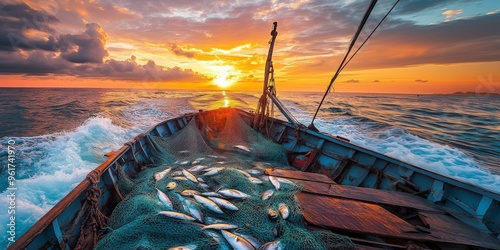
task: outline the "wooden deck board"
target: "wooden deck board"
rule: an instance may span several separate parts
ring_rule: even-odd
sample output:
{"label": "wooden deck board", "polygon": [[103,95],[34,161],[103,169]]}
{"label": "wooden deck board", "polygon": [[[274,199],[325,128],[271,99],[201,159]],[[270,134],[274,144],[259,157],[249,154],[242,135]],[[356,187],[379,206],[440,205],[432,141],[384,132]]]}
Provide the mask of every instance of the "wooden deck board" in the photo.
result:
{"label": "wooden deck board", "polygon": [[296,195],[302,207],[305,220],[309,223],[317,227],[326,228],[354,233],[375,235],[383,237],[395,238],[428,242],[439,242],[453,244],[459,244],[496,249],[500,247],[500,241],[491,236],[472,229],[459,221],[449,216],[443,214],[429,213],[422,213],[430,225],[429,233],[420,232],[412,225],[381,207],[377,205],[359,201],[306,193],[303,192]]}
{"label": "wooden deck board", "polygon": [[327,176],[322,174],[306,172],[304,172],[296,170],[286,170],[280,169],[266,168],[265,173],[268,175],[279,177],[283,177],[285,178],[299,180],[312,181],[320,183],[333,184],[337,184]]}
{"label": "wooden deck board", "polygon": [[310,181],[303,181],[304,187],[303,191],[311,193],[343,198],[363,201],[371,203],[388,205],[392,205],[417,209],[427,211],[439,212],[444,213],[443,209],[437,205],[430,202],[420,197],[405,193],[394,191],[382,190],[367,188],[338,185],[332,185]]}

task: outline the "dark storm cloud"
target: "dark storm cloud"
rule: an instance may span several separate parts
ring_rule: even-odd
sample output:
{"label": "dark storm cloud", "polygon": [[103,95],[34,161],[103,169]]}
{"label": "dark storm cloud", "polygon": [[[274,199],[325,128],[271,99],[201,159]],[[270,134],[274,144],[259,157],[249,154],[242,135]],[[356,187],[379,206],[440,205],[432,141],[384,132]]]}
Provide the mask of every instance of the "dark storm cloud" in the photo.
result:
{"label": "dark storm cloud", "polygon": [[60,21],[54,16],[41,10],[35,10],[25,3],[20,3],[12,4],[0,3],[0,51],[13,51],[19,48],[29,50],[41,49],[44,50],[55,50],[55,39],[50,36],[45,40],[26,37],[26,32],[36,31],[45,33],[49,35],[55,32],[49,25]]}
{"label": "dark storm cloud", "polygon": [[107,39],[107,35],[99,25],[94,23],[86,25],[87,29],[84,33],[77,35],[65,35],[60,37],[62,44],[68,45],[73,49],[68,51],[64,51],[62,54],[62,58],[74,63],[85,63],[89,62],[98,63],[102,62],[104,57],[108,56],[108,52],[104,47]]}

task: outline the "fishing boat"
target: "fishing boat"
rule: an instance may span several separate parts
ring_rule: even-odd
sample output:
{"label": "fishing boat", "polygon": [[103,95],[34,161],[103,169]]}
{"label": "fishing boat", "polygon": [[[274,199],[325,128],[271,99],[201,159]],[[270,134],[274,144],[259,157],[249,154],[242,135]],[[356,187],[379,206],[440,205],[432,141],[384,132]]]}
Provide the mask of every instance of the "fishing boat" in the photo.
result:
{"label": "fishing boat", "polygon": [[[500,249],[500,194],[385,155],[351,143],[348,139],[319,132],[314,127],[301,125],[277,98],[273,76],[272,55],[278,27],[274,22],[265,72],[264,88],[256,112],[230,107],[185,114],[162,122],[140,134],[117,150],[106,154],[107,160],[95,169],[79,184],[13,244],[8,249],[216,249],[477,249]],[[236,206],[217,211],[208,199],[216,196]],[[272,118],[272,107],[276,107],[287,120]],[[200,213],[190,213],[190,206],[194,203]],[[250,238],[256,238],[262,243],[255,245]]]}

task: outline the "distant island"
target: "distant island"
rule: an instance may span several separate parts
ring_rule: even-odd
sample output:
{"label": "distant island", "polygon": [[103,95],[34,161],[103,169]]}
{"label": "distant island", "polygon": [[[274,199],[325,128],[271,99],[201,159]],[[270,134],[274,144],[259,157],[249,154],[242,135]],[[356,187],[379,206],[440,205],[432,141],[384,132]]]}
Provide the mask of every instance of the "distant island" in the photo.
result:
{"label": "distant island", "polygon": [[500,94],[496,93],[484,92],[472,92],[468,91],[470,92],[458,92],[452,93],[452,95],[456,95],[473,96],[500,96]]}

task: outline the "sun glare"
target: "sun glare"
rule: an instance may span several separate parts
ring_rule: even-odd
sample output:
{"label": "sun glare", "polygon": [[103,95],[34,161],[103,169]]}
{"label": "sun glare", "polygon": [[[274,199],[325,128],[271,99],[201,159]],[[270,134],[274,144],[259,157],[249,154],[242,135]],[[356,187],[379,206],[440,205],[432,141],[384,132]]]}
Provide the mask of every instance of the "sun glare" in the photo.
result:
{"label": "sun glare", "polygon": [[231,66],[215,66],[217,67],[213,69],[217,72],[217,74],[213,80],[213,81],[218,87],[222,88],[226,88],[238,81],[238,78],[239,72],[234,70],[235,69]]}

